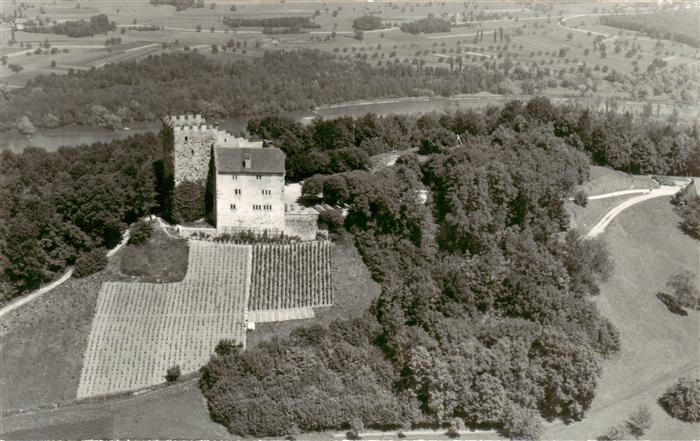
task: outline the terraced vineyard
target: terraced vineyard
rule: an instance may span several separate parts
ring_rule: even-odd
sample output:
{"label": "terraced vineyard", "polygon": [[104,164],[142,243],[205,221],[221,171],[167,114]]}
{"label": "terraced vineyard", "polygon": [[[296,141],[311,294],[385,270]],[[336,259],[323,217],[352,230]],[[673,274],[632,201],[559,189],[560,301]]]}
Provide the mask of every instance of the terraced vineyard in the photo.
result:
{"label": "terraced vineyard", "polygon": [[314,316],[312,307],[331,305],[333,300],[331,278],[331,244],[327,242],[311,242],[288,245],[236,245],[190,241],[188,272],[182,282],[165,284],[120,282],[106,283],[101,288],[86,351],[77,396],[82,397],[120,392],[162,383],[168,368],[179,364],[182,373],[194,372],[206,363],[221,339],[234,339],[245,346],[249,308],[252,321],[265,322],[309,318]]}
{"label": "terraced vineyard", "polygon": [[328,242],[306,242],[287,245],[255,245],[253,249],[252,266],[253,270],[250,300],[248,308],[252,311],[327,306],[332,305],[333,301],[331,274],[331,258],[332,244]]}
{"label": "terraced vineyard", "polygon": [[100,292],[87,349],[85,353],[78,393],[78,397],[112,393],[162,383],[167,369],[177,363],[183,373],[195,371],[207,362],[217,343],[224,338],[233,339],[245,345],[246,313],[250,284],[252,252],[251,246],[225,245],[193,241],[190,245],[188,273],[182,282],[169,284],[137,283],[105,283]]}

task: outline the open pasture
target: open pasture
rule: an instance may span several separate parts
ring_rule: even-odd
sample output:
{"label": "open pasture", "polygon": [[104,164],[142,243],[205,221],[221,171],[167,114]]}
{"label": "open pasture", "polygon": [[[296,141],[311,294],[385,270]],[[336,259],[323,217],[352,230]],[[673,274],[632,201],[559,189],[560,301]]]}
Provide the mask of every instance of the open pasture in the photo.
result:
{"label": "open pasture", "polygon": [[639,405],[646,405],[652,411],[652,428],[643,436],[647,439],[696,439],[700,425],[682,422],[671,418],[657,403],[658,398],[681,376],[697,376],[700,371],[700,355],[698,343],[699,316],[697,311],[690,311],[687,316],[674,315],[656,298],[656,293],[667,291],[666,283],[670,275],[686,270],[697,272],[700,259],[700,249],[697,242],[686,235],[678,228],[679,218],[674,212],[668,198],[658,198],[634,206],[621,213],[610,225],[602,237],[608,245],[614,265],[614,270],[609,280],[601,285],[601,294],[594,300],[600,310],[620,330],[621,352],[603,363],[603,370],[592,406],[585,420],[567,425],[557,421],[549,426],[543,439],[593,439],[605,433],[609,427],[622,421]]}
{"label": "open pasture", "polygon": [[251,247],[192,242],[190,248],[188,272],[183,282],[168,284],[134,283],[105,283],[98,299],[78,390],[78,397],[112,393],[161,383],[168,368],[178,364],[183,373],[195,371],[206,362],[220,339],[233,339],[245,345],[246,309],[250,289]]}

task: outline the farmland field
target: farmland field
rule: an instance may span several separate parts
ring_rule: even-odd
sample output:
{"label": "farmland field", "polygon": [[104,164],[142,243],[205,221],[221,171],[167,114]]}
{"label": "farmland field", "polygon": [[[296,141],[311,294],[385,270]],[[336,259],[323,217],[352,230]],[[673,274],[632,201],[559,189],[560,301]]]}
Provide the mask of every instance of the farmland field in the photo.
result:
{"label": "farmland field", "polygon": [[331,275],[331,260],[332,244],[328,242],[309,242],[289,245],[257,245],[253,247],[252,268],[253,268],[251,292],[249,306],[249,310],[267,310],[306,307],[331,306],[333,302],[333,295]]}
{"label": "farmland field", "polygon": [[[537,5],[513,9],[510,4],[477,3],[467,8],[463,3],[336,2],[329,4],[314,2],[266,2],[206,3],[206,7],[177,11],[171,6],[155,6],[144,0],[130,2],[127,9],[121,1],[82,1],[79,9],[72,5],[27,2],[23,12],[27,17],[57,20],[87,19],[92,15],[104,13],[119,26],[116,31],[77,39],[55,34],[16,32],[16,44],[3,44],[2,49],[11,63],[20,65],[25,69],[15,74],[5,66],[0,67],[0,76],[5,83],[18,88],[39,74],[65,73],[70,69],[84,69],[120,61],[141,59],[155,54],[196,50],[216,60],[229,61],[260,57],[265,50],[316,49],[333,53],[341,59],[362,59],[373,65],[408,64],[448,68],[457,59],[466,66],[482,66],[509,60],[513,65],[523,67],[536,65],[561,74],[546,81],[525,85],[507,81],[501,88],[505,94],[542,93],[553,96],[591,96],[673,102],[683,92],[664,88],[651,94],[646,84],[630,84],[623,87],[603,80],[609,68],[622,74],[635,76],[644,72],[654,58],[663,58],[669,65],[663,70],[671,72],[685,65],[676,75],[688,75],[697,65],[698,54],[695,48],[673,41],[657,45],[654,40],[630,30],[619,36],[619,29],[599,24],[600,16],[619,12],[612,7],[603,5],[560,3],[545,7]],[[309,17],[319,28],[292,34],[265,34],[261,26],[231,28],[223,23],[223,17],[248,18]],[[399,29],[400,24],[424,18],[430,14],[447,17],[454,22],[450,32],[435,34],[407,34]],[[354,38],[353,20],[364,15],[379,17],[386,28],[366,31],[361,39]],[[609,53],[605,55],[596,50],[594,40],[599,33],[608,36]],[[575,72],[582,66],[594,69],[584,85]],[[697,9],[691,9],[685,15],[684,22],[696,23]],[[0,30],[2,41],[10,41],[9,25]],[[107,38],[121,38],[122,44],[105,46]],[[493,31],[503,29],[505,37],[492,38]],[[623,13],[634,19],[636,10],[624,8]],[[155,27],[149,31],[137,30],[142,25]],[[694,103],[694,96],[686,96],[686,104]],[[625,53],[634,46],[635,57]],[[485,32],[478,42],[475,37],[477,32]],[[42,45],[46,38],[51,49]],[[559,55],[560,49],[565,49],[565,56]],[[615,15],[616,20],[627,16]]]}
{"label": "farmland field", "polygon": [[600,17],[600,22],[605,25],[640,32],[653,38],[674,40],[679,42],[688,44],[695,47],[700,47],[700,28],[698,25],[698,15],[688,11],[679,11],[656,12],[651,14],[643,14],[620,16],[604,16]]}
{"label": "farmland field", "polygon": [[105,283],[98,298],[93,325],[84,359],[78,397],[112,393],[161,383],[168,368],[178,364],[183,373],[195,371],[207,361],[217,343],[223,338],[233,339],[245,345],[246,307],[250,287],[251,247],[191,242],[188,272],[183,282],[168,284],[132,283]]}

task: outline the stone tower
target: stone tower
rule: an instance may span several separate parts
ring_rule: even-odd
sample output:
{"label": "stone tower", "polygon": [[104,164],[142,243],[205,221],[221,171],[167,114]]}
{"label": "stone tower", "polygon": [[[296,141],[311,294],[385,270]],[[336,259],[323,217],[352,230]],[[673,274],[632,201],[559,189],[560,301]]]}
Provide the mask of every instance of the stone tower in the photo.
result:
{"label": "stone tower", "polygon": [[214,126],[207,125],[205,120],[201,115],[182,115],[166,117],[163,122],[173,128],[174,182],[176,186],[184,182],[191,182],[206,181],[208,173],[211,153],[213,147],[226,147],[233,148],[244,147],[255,148],[262,147],[262,141],[249,141],[244,138],[238,138],[228,132],[221,130]]}
{"label": "stone tower", "polygon": [[165,123],[173,128],[174,182],[176,186],[184,182],[194,182],[206,180],[209,164],[210,152],[216,141],[216,129],[206,125],[206,120],[199,115],[178,115],[165,118]]}

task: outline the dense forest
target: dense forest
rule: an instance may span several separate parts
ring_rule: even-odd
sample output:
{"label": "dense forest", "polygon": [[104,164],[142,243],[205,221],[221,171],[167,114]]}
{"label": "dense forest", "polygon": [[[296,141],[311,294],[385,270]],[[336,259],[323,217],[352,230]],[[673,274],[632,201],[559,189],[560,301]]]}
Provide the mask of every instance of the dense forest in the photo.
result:
{"label": "dense forest", "polygon": [[[167,113],[201,112],[213,119],[245,115],[275,114],[283,111],[306,110],[320,105],[375,98],[418,96],[450,96],[487,91],[506,95],[519,92],[536,94],[550,87],[562,87],[588,97],[600,87],[611,87],[639,100],[665,94],[681,103],[695,103],[697,78],[690,67],[683,65],[670,69],[653,69],[636,76],[625,75],[614,71],[600,73],[592,66],[555,70],[545,66],[516,62],[508,58],[484,61],[482,65],[466,64],[461,56],[456,56],[444,67],[428,66],[416,59],[395,60],[371,67],[368,51],[355,51],[351,54],[330,54],[317,51],[301,50],[288,52],[266,51],[261,58],[224,63],[194,52],[178,52],[149,57],[141,61],[112,64],[86,71],[70,71],[65,75],[39,76],[28,81],[26,88],[0,91],[0,132],[30,124],[38,128],[51,128],[75,124],[119,128],[132,121],[156,120]],[[228,47],[241,46],[230,40]],[[654,111],[650,103],[649,114]]]}
{"label": "dense forest", "polygon": [[380,153],[415,148],[426,155],[456,146],[473,137],[492,136],[497,128],[507,122],[513,130],[523,130],[534,124],[545,124],[556,138],[587,154],[594,163],[637,174],[651,173],[692,176],[700,176],[700,136],[697,125],[687,126],[671,121],[661,121],[612,113],[596,113],[580,107],[566,106],[553,106],[549,100],[538,98],[525,105],[515,101],[502,107],[492,107],[482,111],[471,110],[421,115],[393,115],[382,117],[370,114],[357,118],[343,117],[330,120],[315,120],[307,126],[286,117],[272,116],[251,119],[248,125],[249,132],[263,139],[268,139],[287,153],[287,180],[299,181],[316,174],[331,174],[357,169],[369,169],[369,157]]}
{"label": "dense forest", "polygon": [[[93,248],[114,246],[126,224],[145,214],[156,211],[169,219],[186,221],[206,216],[206,183],[184,186],[174,196],[168,185],[171,167],[168,153],[173,145],[168,129],[157,135],[139,135],[123,141],[62,149],[52,153],[30,148],[23,155],[2,151],[0,192],[4,195],[0,212],[0,246],[2,299],[6,300],[52,279],[74,261],[79,254]],[[468,110],[418,116],[396,115],[381,117],[371,114],[356,118],[344,117],[303,125],[291,119],[274,115],[251,119],[247,130],[258,137],[270,140],[286,152],[287,181],[297,182],[315,176],[369,169],[371,155],[414,148],[424,155],[441,154],[486,139],[501,143],[500,134],[505,130],[530,133],[532,127],[538,127],[545,134],[539,144],[563,143],[591,158],[594,163],[632,172],[695,176],[700,175],[700,136],[697,126],[684,126],[672,120],[659,121],[626,115],[596,113],[577,107],[552,105],[547,99],[537,98],[525,105],[517,101],[480,111]],[[697,235],[697,201],[679,207],[686,231]],[[325,196],[333,199],[333,191]]]}
{"label": "dense forest", "polygon": [[154,5],[167,5],[174,6],[178,12],[190,8],[201,8],[205,6],[203,0],[197,0],[199,1],[191,0],[150,0],[150,3]]}
{"label": "dense forest", "polygon": [[116,29],[116,22],[110,22],[106,14],[100,14],[91,17],[89,20],[66,21],[61,23],[56,23],[51,26],[46,26],[40,22],[28,21],[24,26],[25,32],[48,32],[75,38],[91,36],[98,34],[105,34]]}
{"label": "dense forest", "polygon": [[413,34],[426,33],[432,33],[449,32],[451,28],[451,23],[447,20],[430,16],[426,18],[407,23],[402,23],[399,28],[404,32]]}
{"label": "dense forest", "polygon": [[[221,347],[202,371],[201,385],[213,418],[237,435],[276,436],[303,431],[361,428],[401,429],[411,427],[491,427],[517,439],[534,439],[541,435],[543,419],[581,420],[595,395],[601,360],[619,349],[619,337],[613,326],[599,314],[590,298],[598,293],[598,283],[612,268],[602,242],[580,238],[575,232],[562,234],[569,222],[562,201],[576,185],[588,179],[589,163],[586,155],[555,134],[555,128],[541,118],[541,99],[524,107],[516,103],[492,112],[496,125],[488,135],[468,136],[460,144],[434,148],[421,162],[414,154],[400,157],[395,166],[375,173],[358,170],[310,178],[304,183],[303,194],[312,203],[321,191],[324,203],[349,205],[345,225],[382,290],[369,312],[360,319],[298,329],[287,338],[274,339],[244,352],[229,346]],[[428,202],[423,204],[417,194],[424,189],[430,190]]]}
{"label": "dense forest", "polygon": [[167,144],[154,134],[143,134],[106,144],[97,143],[90,146],[64,147],[55,152],[47,152],[42,149],[29,148],[19,155],[7,150],[0,152],[0,254],[0,304],[8,300],[55,278],[82,256],[96,249],[114,247],[121,239],[121,235],[128,224],[147,214],[163,211],[164,195],[169,194],[166,175]]}
{"label": "dense forest", "polygon": [[649,14],[609,15],[599,17],[600,24],[643,33],[655,39],[666,39],[675,41],[689,45],[693,47],[700,48],[700,28],[698,25],[698,9],[692,9],[689,11],[682,10],[674,11],[659,11]]}
{"label": "dense forest", "polygon": [[361,31],[380,29],[384,27],[382,19],[379,17],[371,15],[364,15],[353,20],[353,28],[357,30],[363,30]]}
{"label": "dense forest", "polygon": [[389,96],[450,95],[476,92],[496,87],[505,77],[502,72],[490,72],[482,67],[466,67],[460,72],[451,72],[447,69],[427,68],[419,70],[405,64],[391,64],[385,67],[372,67],[364,61],[337,61],[332,55],[316,51],[293,51],[289,52],[266,52],[264,56],[256,60],[221,63],[195,53],[182,53],[151,56],[142,61],[107,65],[103,68],[86,71],[71,71],[65,75],[40,76],[30,81],[24,89],[0,92],[0,131],[10,129],[26,115],[35,127],[49,128],[73,124],[96,125],[116,125],[120,122],[154,120],[170,113],[197,112],[214,119],[242,115],[251,115],[313,108],[317,105]]}
{"label": "dense forest", "polygon": [[234,28],[241,27],[255,27],[274,28],[283,27],[305,29],[317,29],[322,26],[311,21],[310,17],[290,16],[291,17],[255,18],[223,17],[223,23],[226,25]]}

